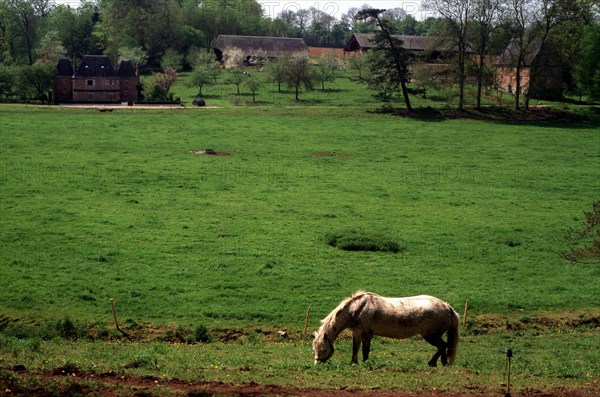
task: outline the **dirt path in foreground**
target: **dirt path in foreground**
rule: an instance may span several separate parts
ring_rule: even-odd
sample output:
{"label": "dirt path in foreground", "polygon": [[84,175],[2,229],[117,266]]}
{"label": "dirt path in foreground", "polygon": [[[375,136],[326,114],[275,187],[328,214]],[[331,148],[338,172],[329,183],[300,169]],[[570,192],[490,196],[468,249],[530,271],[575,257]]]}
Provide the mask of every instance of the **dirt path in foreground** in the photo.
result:
{"label": "dirt path in foreground", "polygon": [[[461,391],[453,392],[434,390],[415,392],[342,389],[321,389],[290,387],[250,383],[239,385],[216,382],[190,381],[174,379],[162,379],[150,376],[132,377],[114,372],[102,373],[85,373],[73,368],[64,367],[45,372],[33,371],[18,366],[13,368],[0,368],[6,374],[0,377],[0,396],[21,396],[34,397],[88,395],[115,397],[144,396],[186,396],[190,397],[227,396],[257,396],[344,397],[455,397],[468,395],[497,397],[505,395],[505,390],[487,390],[474,386]],[[511,391],[511,397],[599,397],[600,390],[595,390],[591,384],[589,388],[561,388],[547,391],[531,389]]]}

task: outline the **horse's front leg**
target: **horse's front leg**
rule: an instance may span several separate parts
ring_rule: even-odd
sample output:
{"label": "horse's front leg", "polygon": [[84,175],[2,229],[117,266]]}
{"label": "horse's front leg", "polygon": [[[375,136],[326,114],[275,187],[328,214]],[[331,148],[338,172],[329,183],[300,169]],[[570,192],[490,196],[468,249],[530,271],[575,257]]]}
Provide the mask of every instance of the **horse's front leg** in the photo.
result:
{"label": "horse's front leg", "polygon": [[373,336],[373,332],[368,332],[364,334],[363,333],[362,338],[363,347],[362,349],[363,357],[363,361],[367,361],[369,357],[371,342]]}
{"label": "horse's front leg", "polygon": [[358,364],[358,352],[360,348],[361,342],[361,336],[358,332],[354,331],[353,334],[353,341],[352,360],[352,364]]}

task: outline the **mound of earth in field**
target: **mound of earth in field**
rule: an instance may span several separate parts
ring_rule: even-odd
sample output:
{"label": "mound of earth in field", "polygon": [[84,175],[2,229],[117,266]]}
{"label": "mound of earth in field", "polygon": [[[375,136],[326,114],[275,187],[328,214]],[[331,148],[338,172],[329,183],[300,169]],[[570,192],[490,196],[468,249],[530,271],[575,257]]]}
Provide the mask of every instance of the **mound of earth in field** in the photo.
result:
{"label": "mound of earth in field", "polygon": [[219,156],[231,156],[231,152],[218,151],[214,149],[210,148],[206,148],[208,149],[202,149],[192,150],[193,155],[200,155]]}

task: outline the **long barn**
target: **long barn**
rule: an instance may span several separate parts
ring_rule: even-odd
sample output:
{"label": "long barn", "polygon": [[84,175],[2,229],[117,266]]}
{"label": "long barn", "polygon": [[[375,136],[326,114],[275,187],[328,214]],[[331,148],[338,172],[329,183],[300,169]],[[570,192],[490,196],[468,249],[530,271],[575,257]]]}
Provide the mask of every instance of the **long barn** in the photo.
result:
{"label": "long barn", "polygon": [[218,61],[222,61],[224,51],[229,48],[237,48],[242,50],[245,58],[249,59],[262,52],[263,55],[272,59],[291,55],[298,52],[308,52],[308,47],[302,38],[271,37],[263,36],[249,36],[227,35],[218,35],[214,49]]}

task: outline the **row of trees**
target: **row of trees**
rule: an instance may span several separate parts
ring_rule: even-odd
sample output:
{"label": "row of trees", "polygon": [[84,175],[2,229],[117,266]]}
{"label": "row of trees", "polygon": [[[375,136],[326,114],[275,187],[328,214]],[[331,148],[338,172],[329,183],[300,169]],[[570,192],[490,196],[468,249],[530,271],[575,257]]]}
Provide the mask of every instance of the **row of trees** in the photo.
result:
{"label": "row of trees", "polygon": [[[77,9],[66,5],[56,5],[53,0],[0,0],[0,60],[4,62],[27,63],[31,65],[42,56],[45,46],[70,57],[98,54],[112,55],[115,60],[124,55],[136,55],[150,65],[158,67],[166,54],[175,53],[184,56],[196,47],[210,48],[219,34],[228,34],[291,37],[302,37],[310,46],[343,47],[352,32],[373,32],[376,25],[367,21],[358,21],[355,17],[360,9],[354,8],[336,18],[333,13],[338,10],[323,10],[313,7],[306,9],[288,8],[275,15],[267,15],[257,0],[135,0],[82,0]],[[434,31],[437,23],[435,18],[419,21],[399,8],[385,11],[384,18],[393,22],[399,32],[406,34],[428,34]]]}
{"label": "row of trees", "polygon": [[[393,34],[435,35],[452,38],[457,49],[456,66],[460,108],[464,107],[464,87],[467,52],[474,50],[480,57],[476,69],[478,76],[478,105],[480,105],[486,66],[486,55],[500,53],[512,39],[516,40],[518,51],[516,65],[519,70],[527,66],[527,49],[534,40],[540,40],[543,47],[552,45],[560,50],[560,61],[567,67],[569,88],[575,94],[592,96],[600,94],[600,53],[599,49],[600,21],[597,0],[426,0],[423,4],[439,16],[420,21],[400,9],[380,10],[374,15],[367,6],[351,9],[337,19],[326,10],[310,9],[286,9],[270,19],[255,0],[83,0],[77,8],[56,4],[51,0],[0,0],[0,61],[5,65],[33,65],[37,62],[55,63],[57,58],[65,55],[75,59],[86,54],[106,54],[116,61],[126,58],[152,68],[195,69],[199,47],[210,48],[218,34],[232,34],[303,37],[309,45],[342,46],[352,32],[375,32]],[[517,79],[515,105],[520,108],[521,79]],[[402,43],[392,43],[384,38],[379,40],[381,49],[391,44],[402,49]],[[400,86],[408,80],[405,69],[403,77],[397,76]],[[384,50],[381,56],[397,56]],[[528,99],[526,91],[525,106]]]}
{"label": "row of trees", "polygon": [[[278,85],[278,91],[281,92],[283,84],[294,91],[296,100],[299,100],[300,90],[310,91],[314,89],[317,84],[321,84],[321,89],[325,90],[325,84],[335,80],[336,71],[343,68],[344,64],[332,53],[327,53],[320,57],[318,65],[311,65],[309,58],[306,53],[296,53],[278,59],[269,61],[265,58],[257,60],[256,66],[266,71],[267,81]],[[242,67],[245,59],[241,54],[240,49],[231,48],[224,51],[224,67],[226,74],[225,83],[235,85],[239,96],[241,87],[245,87],[253,97],[253,101],[257,100],[256,95],[265,81],[261,80],[255,75],[253,70],[247,71]],[[204,87],[218,83],[223,68],[215,63],[210,54],[200,53],[195,57],[194,67],[187,81],[187,85],[198,89],[197,96],[202,96]]]}
{"label": "row of trees", "polygon": [[[451,38],[457,50],[457,67],[459,91],[459,108],[463,109],[466,62],[468,51],[474,50],[479,59],[478,68],[478,85],[477,106],[481,106],[481,96],[486,56],[492,53],[492,44],[499,36],[511,41],[516,72],[515,109],[521,109],[522,78],[522,69],[531,66],[529,52],[534,42],[543,53],[549,47],[556,49],[560,59],[552,60],[556,63],[562,63],[568,70],[575,72],[582,58],[593,59],[600,65],[600,54],[591,52],[580,45],[588,35],[587,26],[596,32],[600,25],[598,2],[594,0],[425,0],[423,5],[443,17],[447,36]],[[530,81],[535,79],[539,68],[531,68]],[[529,106],[529,91],[525,89],[525,108]],[[600,66],[596,66],[596,74],[600,75]],[[571,77],[579,78],[576,73],[570,73]],[[580,82],[571,87],[583,87]]]}

